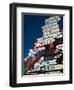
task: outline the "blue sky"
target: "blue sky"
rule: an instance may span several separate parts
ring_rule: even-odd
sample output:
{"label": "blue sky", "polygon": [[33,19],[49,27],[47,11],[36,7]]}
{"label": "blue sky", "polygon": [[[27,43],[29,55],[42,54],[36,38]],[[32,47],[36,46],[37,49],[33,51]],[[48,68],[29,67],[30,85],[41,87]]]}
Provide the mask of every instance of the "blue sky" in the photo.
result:
{"label": "blue sky", "polygon": [[[23,36],[24,41],[23,39],[24,43],[23,42],[24,46],[24,57],[26,57],[29,51],[29,49],[31,49],[32,48],[34,43],[37,38],[42,36],[42,29],[41,28],[45,23],[44,24],[45,19],[49,18],[49,16],[45,16],[44,14],[44,16],[36,15],[25,15],[23,16],[24,22],[24,26],[23,24],[24,32],[24,38]],[[58,23],[60,28],[63,28],[63,17],[61,17],[61,21],[58,22],[60,23]]]}

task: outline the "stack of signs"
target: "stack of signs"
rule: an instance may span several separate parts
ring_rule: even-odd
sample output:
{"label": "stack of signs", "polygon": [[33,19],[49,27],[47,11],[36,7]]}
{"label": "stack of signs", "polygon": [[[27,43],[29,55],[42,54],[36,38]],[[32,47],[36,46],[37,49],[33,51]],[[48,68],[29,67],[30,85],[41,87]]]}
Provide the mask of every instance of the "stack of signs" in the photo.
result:
{"label": "stack of signs", "polygon": [[26,57],[24,61],[25,63],[30,61],[27,60],[29,60],[33,63],[27,63],[27,65],[30,65],[28,67],[26,66],[23,67],[26,68],[26,71],[24,71],[24,74],[42,74],[47,73],[45,74],[58,73],[63,73],[63,39],[62,35],[63,36],[61,31],[60,30],[58,23],[58,21],[62,20],[61,19],[60,16],[54,16],[52,17],[51,17],[45,20],[45,24],[43,27],[42,25],[43,33],[42,37],[38,38],[37,39],[35,43],[34,42],[34,46],[33,48],[29,50],[28,56],[27,59]]}

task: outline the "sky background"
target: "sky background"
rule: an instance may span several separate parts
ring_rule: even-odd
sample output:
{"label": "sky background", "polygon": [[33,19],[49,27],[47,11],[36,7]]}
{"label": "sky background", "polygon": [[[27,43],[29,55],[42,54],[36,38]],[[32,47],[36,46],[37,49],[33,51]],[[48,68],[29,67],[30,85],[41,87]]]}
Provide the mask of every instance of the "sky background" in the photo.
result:
{"label": "sky background", "polygon": [[[23,40],[24,44],[23,42],[24,46],[23,44],[24,48],[24,58],[28,55],[29,49],[31,49],[33,47],[34,43],[37,38],[42,37],[42,29],[41,28],[45,23],[44,24],[45,20],[46,19],[50,17],[48,16],[43,15],[45,16],[40,15],[42,16],[38,15],[23,15],[23,22],[24,20],[23,24],[24,22],[23,29],[24,27],[23,31],[24,30],[23,34],[24,34]],[[63,27],[63,16],[61,16],[61,21],[58,22],[60,28],[62,29]]]}

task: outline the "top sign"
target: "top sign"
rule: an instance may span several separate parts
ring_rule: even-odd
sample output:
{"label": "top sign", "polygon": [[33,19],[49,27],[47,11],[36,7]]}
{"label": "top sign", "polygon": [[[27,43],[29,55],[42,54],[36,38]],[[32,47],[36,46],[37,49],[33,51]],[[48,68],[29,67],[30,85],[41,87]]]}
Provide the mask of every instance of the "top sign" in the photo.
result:
{"label": "top sign", "polygon": [[45,24],[51,23],[49,24],[54,23],[60,21],[62,19],[58,16],[52,16],[54,17],[50,17],[50,18],[45,20]]}

